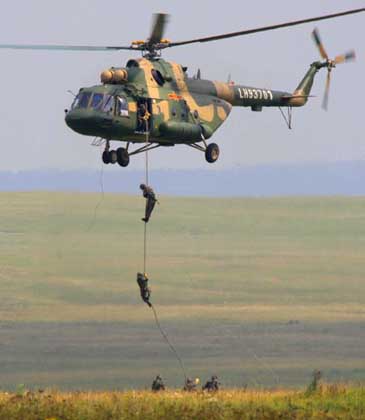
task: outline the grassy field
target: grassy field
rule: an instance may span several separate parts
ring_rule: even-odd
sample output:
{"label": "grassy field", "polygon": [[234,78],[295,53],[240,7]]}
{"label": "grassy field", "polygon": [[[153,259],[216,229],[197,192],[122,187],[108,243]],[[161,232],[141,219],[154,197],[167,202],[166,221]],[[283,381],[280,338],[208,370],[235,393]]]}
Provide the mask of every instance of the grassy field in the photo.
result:
{"label": "grassy field", "polygon": [[247,390],[243,391],[233,390],[220,391],[214,394],[200,392],[196,393],[186,393],[179,391],[171,391],[155,394],[144,391],[97,393],[59,393],[55,392],[16,394],[17,395],[0,394],[0,420],[84,420],[160,419],[207,419],[211,420],[278,419],[345,419],[362,420],[365,416],[365,389],[360,387],[353,387],[337,385],[323,387],[316,392],[309,395],[305,393],[285,390],[267,391]]}
{"label": "grassy field", "polygon": [[[184,360],[189,375],[205,379],[214,372],[227,387],[301,386],[308,383],[313,369],[321,369],[328,381],[363,381],[365,377],[365,198],[194,199],[162,197],[149,226],[148,269],[153,292],[152,298],[163,326]],[[0,193],[0,363],[1,387],[10,390],[23,383],[30,387],[56,386],[62,389],[112,389],[149,387],[155,374],[161,374],[169,386],[182,387],[183,379],[178,364],[156,328],[151,310],[141,302],[135,279],[137,271],[143,270],[143,198],[115,195],[43,193]]]}

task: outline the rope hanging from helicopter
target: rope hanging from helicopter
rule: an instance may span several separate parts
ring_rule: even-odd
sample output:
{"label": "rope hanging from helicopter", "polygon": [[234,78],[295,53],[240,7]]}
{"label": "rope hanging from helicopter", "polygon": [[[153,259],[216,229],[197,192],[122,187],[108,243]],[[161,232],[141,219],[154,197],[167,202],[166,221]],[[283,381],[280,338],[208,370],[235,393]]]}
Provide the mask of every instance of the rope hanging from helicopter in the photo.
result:
{"label": "rope hanging from helicopter", "polygon": [[[145,185],[149,187],[149,154],[148,147],[150,144],[150,128],[149,121],[150,115],[147,109],[146,110],[145,115],[142,117],[144,121],[145,133],[145,148],[146,146],[145,155]],[[144,255],[143,260],[144,274],[146,274],[147,270],[147,222],[145,222],[144,225]]]}
{"label": "rope hanging from helicopter", "polygon": [[[170,341],[167,334],[163,329],[160,323],[158,315],[156,310],[153,304],[150,301],[149,304],[153,312],[155,323],[162,336],[164,340],[171,350],[175,356],[180,366],[181,370],[183,374],[185,383],[187,380],[187,376],[184,364],[176,349]],[[147,221],[144,224],[144,245],[143,258],[144,276],[146,276],[147,270]],[[144,117],[143,116],[144,120],[146,132],[146,147],[150,146],[150,132],[149,119],[150,115],[148,111],[147,111]],[[148,148],[145,151],[145,185],[149,187],[149,153]]]}
{"label": "rope hanging from helicopter", "polygon": [[[147,257],[147,224],[145,221],[144,226],[144,263],[143,261],[144,271],[142,272],[146,273],[147,271],[146,263]],[[145,153],[145,182],[148,187],[149,184],[149,159],[148,150],[146,150]],[[148,120],[146,120],[146,146],[148,146],[149,142],[149,133]]]}

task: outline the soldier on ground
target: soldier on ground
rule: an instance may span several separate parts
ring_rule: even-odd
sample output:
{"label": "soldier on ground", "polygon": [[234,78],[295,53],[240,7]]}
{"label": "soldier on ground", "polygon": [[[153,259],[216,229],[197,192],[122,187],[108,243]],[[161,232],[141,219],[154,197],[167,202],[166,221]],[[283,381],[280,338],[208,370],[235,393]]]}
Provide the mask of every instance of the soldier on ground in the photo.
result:
{"label": "soldier on ground", "polygon": [[209,392],[214,392],[219,390],[219,386],[220,384],[218,381],[218,377],[215,375],[214,374],[211,378],[211,380],[207,381],[205,385],[203,386],[203,390],[205,390]]}
{"label": "soldier on ground", "polygon": [[183,390],[185,391],[192,392],[197,390],[197,385],[199,384],[199,380],[197,377],[194,381],[192,378],[188,377],[185,382],[185,384]]}
{"label": "soldier on ground", "polygon": [[322,372],[318,370],[314,370],[312,374],[312,380],[311,382],[307,388],[307,394],[313,393],[314,392],[318,389],[320,385],[320,381],[322,377]]}
{"label": "soldier on ground", "polygon": [[165,390],[165,386],[162,379],[160,375],[157,375],[152,384],[151,390],[156,392]]}
{"label": "soldier on ground", "polygon": [[146,223],[148,222],[152,212],[154,208],[157,201],[155,194],[152,188],[144,184],[140,184],[140,188],[143,192],[143,197],[146,198],[145,217],[141,219]]}
{"label": "soldier on ground", "polygon": [[140,293],[142,299],[150,308],[152,305],[149,300],[151,295],[151,291],[149,287],[148,286],[148,278],[146,274],[147,273],[137,273],[137,282],[140,289]]}

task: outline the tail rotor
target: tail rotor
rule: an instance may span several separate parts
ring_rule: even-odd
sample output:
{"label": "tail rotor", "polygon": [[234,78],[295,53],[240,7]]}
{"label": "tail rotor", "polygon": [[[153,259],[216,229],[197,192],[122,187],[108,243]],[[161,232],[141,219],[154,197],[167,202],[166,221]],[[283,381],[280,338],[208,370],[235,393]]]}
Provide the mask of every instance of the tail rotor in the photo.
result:
{"label": "tail rotor", "polygon": [[312,36],[321,56],[325,60],[320,67],[327,67],[327,75],[325,89],[322,103],[322,107],[324,110],[328,110],[329,95],[331,80],[331,75],[332,69],[336,67],[336,65],[355,60],[355,52],[352,50],[344,54],[338,55],[334,59],[330,59],[324,47],[320,37],[319,32],[317,28],[315,28],[312,33]]}

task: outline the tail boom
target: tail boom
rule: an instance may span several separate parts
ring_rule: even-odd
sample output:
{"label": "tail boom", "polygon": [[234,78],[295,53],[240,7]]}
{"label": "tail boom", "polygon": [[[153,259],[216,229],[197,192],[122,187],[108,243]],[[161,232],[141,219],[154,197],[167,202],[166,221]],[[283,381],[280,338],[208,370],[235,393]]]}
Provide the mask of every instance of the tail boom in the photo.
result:
{"label": "tail boom", "polygon": [[228,83],[214,82],[216,90],[216,94],[219,98],[228,102],[233,106],[250,107],[254,110],[261,110],[262,107],[299,107],[305,105],[310,95],[316,73],[322,68],[327,66],[327,62],[313,62],[306,74],[293,93],[262,88],[257,88],[241,85],[233,85]]}

